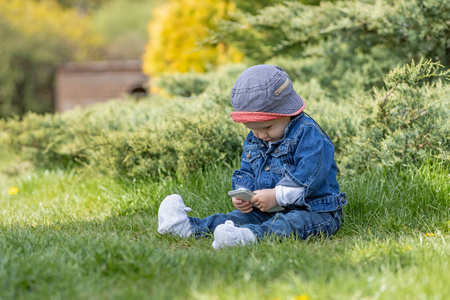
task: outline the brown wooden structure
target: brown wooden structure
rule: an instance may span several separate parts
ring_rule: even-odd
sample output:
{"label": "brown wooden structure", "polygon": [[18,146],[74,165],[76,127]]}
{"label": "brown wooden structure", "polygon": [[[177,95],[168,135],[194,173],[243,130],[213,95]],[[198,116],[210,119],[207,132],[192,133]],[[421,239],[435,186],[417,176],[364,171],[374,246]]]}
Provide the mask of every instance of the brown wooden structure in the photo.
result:
{"label": "brown wooden structure", "polygon": [[142,62],[133,60],[131,61],[105,61],[74,63],[66,63],[57,68],[56,75],[55,107],[56,111],[62,112],[73,108],[77,106],[86,106],[90,104],[106,101],[123,97],[124,95],[131,94],[141,97],[149,92],[148,84],[150,79],[142,73]]}

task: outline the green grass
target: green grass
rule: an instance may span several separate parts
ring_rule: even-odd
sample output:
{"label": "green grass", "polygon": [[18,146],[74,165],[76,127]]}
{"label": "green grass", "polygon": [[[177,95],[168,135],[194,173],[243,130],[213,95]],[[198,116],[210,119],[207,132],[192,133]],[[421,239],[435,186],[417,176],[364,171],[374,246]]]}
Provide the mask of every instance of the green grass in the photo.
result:
{"label": "green grass", "polygon": [[[29,170],[14,176],[5,174],[18,174],[16,158],[3,149],[0,164],[3,171],[0,183],[0,299],[292,299],[299,299],[305,295],[310,299],[448,299],[450,295],[450,224],[449,169],[442,164],[431,162],[419,168],[410,167],[383,169],[350,177],[340,176],[341,188],[348,194],[349,204],[346,208],[342,231],[330,239],[311,239],[307,241],[285,240],[281,241],[267,240],[257,245],[214,251],[211,246],[212,239],[180,239],[156,234],[158,204],[169,193],[179,193],[193,210],[190,215],[203,217],[213,213],[231,210],[232,206],[226,193],[230,186],[230,174],[235,166],[212,166],[207,170],[186,178],[162,178],[156,181],[146,180],[129,181],[117,180],[95,174],[70,170]],[[9,195],[7,191],[12,185],[20,189],[17,195]]]}

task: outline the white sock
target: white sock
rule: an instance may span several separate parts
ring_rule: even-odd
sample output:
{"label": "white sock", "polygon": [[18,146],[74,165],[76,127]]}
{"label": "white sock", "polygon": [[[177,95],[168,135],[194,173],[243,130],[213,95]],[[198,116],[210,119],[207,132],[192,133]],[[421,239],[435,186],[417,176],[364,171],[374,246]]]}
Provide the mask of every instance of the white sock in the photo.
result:
{"label": "white sock", "polygon": [[186,213],[192,210],[188,207],[186,207],[180,195],[175,194],[168,196],[161,202],[158,213],[158,232],[162,234],[169,233],[178,236],[183,237],[187,237],[191,235],[192,231],[190,223]]}
{"label": "white sock", "polygon": [[224,247],[241,246],[253,243],[257,240],[255,236],[248,228],[243,228],[235,227],[233,221],[229,220],[222,224],[217,226],[214,232],[214,240],[211,246],[216,250]]}

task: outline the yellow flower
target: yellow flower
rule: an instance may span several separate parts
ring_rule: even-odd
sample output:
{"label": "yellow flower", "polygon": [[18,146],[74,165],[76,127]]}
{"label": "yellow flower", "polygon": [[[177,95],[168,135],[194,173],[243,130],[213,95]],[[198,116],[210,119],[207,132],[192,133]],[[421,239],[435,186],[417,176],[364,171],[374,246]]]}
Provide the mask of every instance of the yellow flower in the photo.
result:
{"label": "yellow flower", "polygon": [[436,235],[433,233],[426,233],[425,235],[424,233],[424,237],[432,237]]}
{"label": "yellow flower", "polygon": [[292,300],[308,300],[310,299],[307,295],[303,294],[301,295],[300,295],[292,297]]}
{"label": "yellow flower", "polygon": [[12,187],[8,190],[8,194],[13,195],[17,194],[19,192],[18,188],[14,187]]}

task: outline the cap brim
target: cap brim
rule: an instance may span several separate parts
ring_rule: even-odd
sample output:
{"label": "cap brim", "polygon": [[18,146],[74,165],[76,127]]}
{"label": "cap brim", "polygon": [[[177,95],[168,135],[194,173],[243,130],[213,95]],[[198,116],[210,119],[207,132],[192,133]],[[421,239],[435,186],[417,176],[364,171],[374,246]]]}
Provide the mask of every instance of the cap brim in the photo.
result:
{"label": "cap brim", "polygon": [[230,115],[235,122],[239,123],[243,123],[260,122],[269,121],[282,118],[284,117],[293,116],[300,114],[304,109],[305,107],[305,103],[303,103],[303,105],[300,109],[295,112],[291,114],[285,114],[265,112],[257,112],[239,111],[235,111],[230,113]]}

